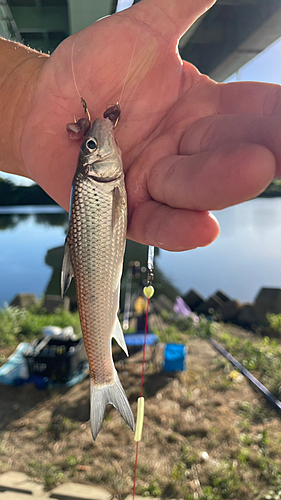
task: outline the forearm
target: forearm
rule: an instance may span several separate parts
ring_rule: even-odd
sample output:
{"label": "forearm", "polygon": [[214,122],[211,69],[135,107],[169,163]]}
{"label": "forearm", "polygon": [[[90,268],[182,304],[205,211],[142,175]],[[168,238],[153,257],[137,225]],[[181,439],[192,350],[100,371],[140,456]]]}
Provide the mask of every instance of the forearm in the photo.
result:
{"label": "forearm", "polygon": [[28,114],[38,75],[43,64],[48,56],[44,54],[37,52],[23,45],[0,38],[0,139],[0,170],[7,172],[25,176],[27,175],[21,158],[20,144],[26,118]]}

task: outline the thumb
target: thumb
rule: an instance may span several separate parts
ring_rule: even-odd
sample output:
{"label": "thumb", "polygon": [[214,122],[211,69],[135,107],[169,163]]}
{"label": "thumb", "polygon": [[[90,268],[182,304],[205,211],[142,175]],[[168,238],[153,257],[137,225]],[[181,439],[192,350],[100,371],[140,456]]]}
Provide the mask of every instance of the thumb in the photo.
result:
{"label": "thumb", "polygon": [[152,29],[170,37],[173,35],[177,38],[181,37],[195,21],[213,5],[216,3],[216,0],[142,0],[139,4],[139,9],[144,11],[145,21],[151,25]]}

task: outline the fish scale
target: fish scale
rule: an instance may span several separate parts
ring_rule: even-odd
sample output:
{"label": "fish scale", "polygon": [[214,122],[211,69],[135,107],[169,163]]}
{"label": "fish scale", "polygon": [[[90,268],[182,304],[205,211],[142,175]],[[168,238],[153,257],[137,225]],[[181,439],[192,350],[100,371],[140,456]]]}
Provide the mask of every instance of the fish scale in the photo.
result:
{"label": "fish scale", "polygon": [[106,404],[112,403],[132,429],[134,428],[134,419],[128,402],[113,363],[111,349],[112,337],[114,337],[127,354],[123,333],[117,315],[119,304],[120,283],[126,237],[127,219],[127,203],[121,154],[113,138],[112,126],[107,120],[98,120],[94,122],[93,126],[81,147],[78,164],[72,187],[69,228],[66,240],[62,272],[62,294],[64,295],[73,273],[75,277],[78,306],[82,331],[89,363],[91,383],[91,429],[95,440],[102,424]]}

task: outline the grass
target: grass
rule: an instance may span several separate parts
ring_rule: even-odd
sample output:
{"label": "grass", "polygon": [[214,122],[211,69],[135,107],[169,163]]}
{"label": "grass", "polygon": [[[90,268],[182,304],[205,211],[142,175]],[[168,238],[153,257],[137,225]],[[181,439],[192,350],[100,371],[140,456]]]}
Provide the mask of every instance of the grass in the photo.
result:
{"label": "grass", "polygon": [[[228,376],[233,367],[218,354],[204,372],[195,366],[189,370],[196,370],[196,380],[183,377],[180,381],[182,392],[178,400],[182,414],[173,416],[169,429],[154,420],[155,428],[151,426],[149,440],[167,459],[164,469],[160,469],[156,459],[153,463],[148,441],[141,444],[149,447],[146,454],[141,457],[138,472],[137,495],[188,500],[238,500],[242,498],[249,500],[281,500],[281,464],[279,453],[280,442],[276,436],[277,423],[271,422],[270,411],[251,400],[245,401],[247,394],[238,399],[240,386],[233,383]],[[31,460],[28,465],[28,473],[43,482],[47,491],[63,481],[83,481],[102,485],[106,488],[110,486],[117,496],[129,493],[131,488],[133,464],[120,457],[114,448],[104,449],[102,460],[95,444],[86,442],[79,449],[79,422],[54,413],[51,420],[37,425],[36,437],[42,449],[58,445],[56,441],[61,440],[60,456],[54,455],[54,463],[49,455],[44,461]],[[201,319],[197,324],[181,323],[179,328],[171,323],[165,331],[159,333],[161,341],[186,343],[188,335],[198,350],[204,344],[193,336],[207,337],[212,335],[246,366],[252,369],[259,378],[273,377],[276,383],[281,353],[279,344],[269,339],[256,339],[253,343],[243,338],[235,338],[218,324]],[[71,319],[73,325],[80,325],[77,316],[66,313],[47,315],[42,311],[31,310],[24,312],[15,308],[7,308],[5,319],[10,326],[11,336],[18,339],[24,334],[31,338],[40,323],[64,326],[63,321]],[[9,440],[3,435],[0,446],[0,471],[5,470],[9,454]],[[184,432],[184,416],[193,417],[191,434]],[[160,389],[163,397],[171,398],[172,379],[168,386]],[[202,460],[202,452],[208,452],[209,458]],[[201,392],[199,397],[194,394],[199,386]],[[90,466],[84,473],[79,466]],[[210,420],[204,432],[205,419]],[[231,398],[235,401],[233,406],[228,405]],[[33,325],[31,320],[36,317],[37,324]],[[195,479],[198,472],[199,486]],[[133,451],[129,447],[128,456]]]}
{"label": "grass", "polygon": [[242,416],[243,420],[247,421],[249,423],[257,424],[261,423],[265,423],[267,420],[267,412],[265,408],[258,405],[254,405],[246,401],[239,404],[237,411]]}
{"label": "grass", "polygon": [[58,311],[57,313],[47,314],[43,309],[38,307],[27,310],[16,307],[7,307],[0,310],[0,347],[12,346],[17,344],[22,341],[30,341],[40,333],[43,327],[50,325],[57,326],[63,328],[68,326],[72,326],[77,334],[80,333],[80,322],[78,312],[73,313],[62,311]]}
{"label": "grass", "polygon": [[60,440],[62,434],[68,434],[75,430],[79,427],[79,423],[76,421],[58,414],[58,415],[54,416],[50,422],[49,421],[48,429],[49,437],[52,439],[56,440]]}
{"label": "grass", "polygon": [[148,485],[142,486],[138,485],[136,488],[136,493],[137,495],[141,495],[145,497],[149,496],[156,497],[160,497],[162,493],[161,481],[157,478],[152,480],[147,484]]}
{"label": "grass", "polygon": [[31,460],[28,465],[28,472],[31,477],[35,477],[41,479],[44,485],[44,490],[49,490],[53,488],[60,482],[66,479],[64,473],[60,470],[58,466],[53,464],[47,463],[43,463],[36,460]]}
{"label": "grass", "polygon": [[[281,346],[277,340],[272,340],[268,337],[262,338],[258,338],[254,343],[250,340],[236,337],[228,332],[218,328],[213,329],[213,337],[220,343],[225,346],[228,351],[247,369],[255,375],[261,383],[265,385],[268,389],[275,397],[280,398],[281,396],[281,383],[280,379],[281,365]],[[258,415],[255,416],[258,420]]]}

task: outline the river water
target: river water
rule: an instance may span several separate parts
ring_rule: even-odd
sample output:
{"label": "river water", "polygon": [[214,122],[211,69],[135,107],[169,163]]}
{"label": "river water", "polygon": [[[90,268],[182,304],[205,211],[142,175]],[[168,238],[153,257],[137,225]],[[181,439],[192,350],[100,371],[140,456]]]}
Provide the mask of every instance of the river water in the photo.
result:
{"label": "river water", "polygon": [[[221,232],[217,240],[210,246],[182,253],[173,253],[160,250],[155,262],[164,276],[168,280],[184,295],[191,287],[206,297],[220,289],[233,298],[237,298],[242,301],[252,301],[261,286],[281,287],[281,198],[260,198],[214,213],[220,222]],[[52,276],[56,276],[52,291],[59,294],[59,278],[54,273],[52,261],[47,255],[56,254],[51,249],[62,246],[64,242],[67,225],[67,214],[57,207],[50,206],[46,207],[20,207],[0,209],[0,307],[9,302],[18,292],[34,292],[39,298],[48,287]],[[130,247],[130,260],[132,256],[132,247],[134,252],[133,258],[141,261],[141,265],[146,265],[143,248],[134,245]],[[165,293],[165,286],[161,287]],[[60,261],[56,266],[60,266]]]}

